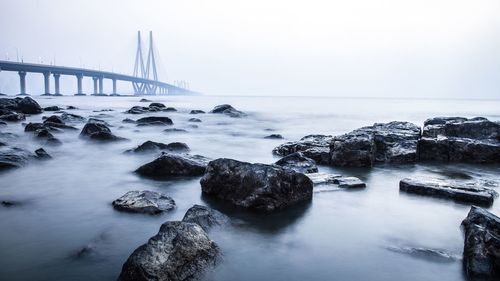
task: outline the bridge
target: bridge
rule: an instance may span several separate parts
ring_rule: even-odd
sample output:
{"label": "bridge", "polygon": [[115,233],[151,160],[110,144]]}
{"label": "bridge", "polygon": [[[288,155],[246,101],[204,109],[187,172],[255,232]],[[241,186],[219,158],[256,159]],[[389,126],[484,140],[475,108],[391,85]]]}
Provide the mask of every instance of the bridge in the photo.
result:
{"label": "bridge", "polygon": [[[60,77],[63,75],[76,77],[77,87],[75,95],[80,96],[86,95],[83,91],[83,81],[84,77],[90,77],[93,81],[93,91],[92,95],[101,96],[107,96],[104,92],[104,79],[108,79],[112,81],[112,91],[111,95],[118,95],[117,86],[117,81],[122,81],[131,82],[136,95],[176,94],[184,94],[195,93],[190,90],[159,81],[156,70],[156,64],[153,49],[152,34],[150,31],[150,47],[146,66],[144,62],[141,45],[140,32],[138,32],[138,45],[134,70],[134,75],[129,75],[90,69],[40,64],[19,62],[4,61],[0,60],[0,71],[13,71],[18,72],[20,83],[20,91],[19,95],[27,95],[26,90],[26,73],[38,73],[43,74],[44,80],[44,95],[53,95],[58,96],[62,95],[60,89]],[[54,80],[54,93],[51,93],[50,85],[51,75]]]}

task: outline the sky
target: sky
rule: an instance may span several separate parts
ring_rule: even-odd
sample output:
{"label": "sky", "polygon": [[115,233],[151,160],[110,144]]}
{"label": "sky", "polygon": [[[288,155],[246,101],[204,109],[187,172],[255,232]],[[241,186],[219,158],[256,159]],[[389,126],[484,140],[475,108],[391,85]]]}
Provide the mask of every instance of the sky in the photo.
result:
{"label": "sky", "polygon": [[[351,0],[347,1],[241,0],[91,0],[79,1],[57,0],[0,0],[0,59],[91,68],[130,74],[133,70],[138,30],[143,32],[143,42],[147,42],[147,32],[153,31],[156,51],[160,58],[160,80],[172,83],[176,80],[187,80],[191,89],[207,94],[224,95],[279,95],[302,96],[462,98],[500,98],[500,0]],[[0,75],[0,93],[19,93],[19,80],[17,74],[3,71]],[[28,92],[35,94],[42,93],[42,74],[28,74]],[[64,95],[76,92],[76,79],[70,76],[61,78]],[[87,79],[84,84],[88,92],[91,88],[91,80]],[[132,88],[128,85],[119,86],[122,91]]]}

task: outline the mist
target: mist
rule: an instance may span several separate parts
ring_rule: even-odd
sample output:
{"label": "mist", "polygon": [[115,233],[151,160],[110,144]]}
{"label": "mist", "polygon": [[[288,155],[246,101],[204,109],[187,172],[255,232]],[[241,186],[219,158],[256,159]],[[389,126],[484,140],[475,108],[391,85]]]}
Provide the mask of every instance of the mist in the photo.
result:
{"label": "mist", "polygon": [[[115,0],[111,1],[1,0],[0,5],[0,58],[4,60],[32,62],[99,69],[131,74],[134,64],[137,31],[141,29],[145,43],[148,30],[153,31],[157,52],[160,56],[160,79],[167,82],[178,80],[188,81],[191,89],[207,94],[222,95],[272,95],[295,96],[469,98],[497,98],[500,91],[500,2],[495,0],[465,1],[448,0],[434,1],[386,1],[378,0],[334,1],[232,1],[228,0],[148,1]],[[0,72],[0,92],[14,94],[19,92],[17,73]],[[28,74],[28,93],[41,94],[43,89],[42,74]],[[63,77],[62,82],[62,94],[74,94],[76,81],[73,77]],[[88,93],[92,83],[88,78],[84,84]],[[129,90],[130,85],[122,85],[120,89]]]}

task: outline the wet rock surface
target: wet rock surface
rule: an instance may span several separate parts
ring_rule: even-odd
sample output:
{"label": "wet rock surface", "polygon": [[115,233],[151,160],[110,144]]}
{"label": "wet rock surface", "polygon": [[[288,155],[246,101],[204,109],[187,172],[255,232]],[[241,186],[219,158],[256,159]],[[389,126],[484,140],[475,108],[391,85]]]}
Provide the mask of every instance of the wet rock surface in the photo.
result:
{"label": "wet rock surface", "polygon": [[111,133],[111,131],[107,125],[107,123],[101,120],[94,119],[90,119],[83,128],[79,136],[85,137],[97,141],[107,142],[127,140],[124,138],[118,137]]}
{"label": "wet rock surface", "polygon": [[186,152],[190,150],[187,144],[179,142],[174,142],[167,144],[156,142],[151,141],[147,141],[135,148],[127,151],[128,152],[144,153],[145,152],[154,152],[158,151],[163,150],[174,152]]}
{"label": "wet rock surface", "polygon": [[314,173],[318,172],[318,168],[316,165],[315,161],[309,158],[304,156],[301,152],[296,152],[285,156],[276,162],[274,164],[282,167],[286,169],[290,169],[300,173]]}
{"label": "wet rock surface", "polygon": [[272,211],[284,208],[297,203],[311,200],[313,184],[311,180],[302,173],[297,173],[291,170],[272,165],[258,164],[253,164],[230,159],[221,158],[210,162],[203,177],[200,181],[203,193],[210,196],[230,202],[234,205],[260,211]]}
{"label": "wet rock surface", "polygon": [[338,185],[341,188],[362,188],[366,187],[366,184],[358,178],[356,177],[338,177],[333,179],[333,183]]}
{"label": "wet rock surface", "polygon": [[173,124],[172,120],[168,117],[154,116],[150,116],[152,117],[146,117],[138,119],[136,122],[138,126],[145,126],[158,125],[162,126],[169,125],[173,125]]}
{"label": "wet rock surface", "polygon": [[198,176],[203,174],[207,165],[208,159],[202,156],[196,155],[184,155],[167,153],[163,153],[161,156],[149,163],[143,165],[136,170],[136,173],[142,176],[160,179],[167,179],[172,177],[187,176]]}
{"label": "wet rock surface", "polygon": [[155,102],[152,102],[148,107],[142,106],[134,106],[125,112],[125,113],[134,114],[143,114],[151,112],[160,112],[158,111],[169,112],[176,111],[174,108],[170,107],[167,108],[164,104]]}
{"label": "wet rock surface", "polygon": [[281,145],[273,149],[273,154],[281,156],[286,156],[293,153],[298,152],[302,152],[304,156],[311,158],[319,164],[328,164],[330,161],[330,142],[332,141],[333,137],[329,135],[309,135],[302,138],[298,141],[288,142]]}
{"label": "wet rock surface", "polygon": [[402,246],[387,246],[386,249],[393,252],[402,254],[410,256],[416,258],[429,261],[436,262],[446,263],[455,262],[460,260],[460,256],[445,250],[422,247]]}
{"label": "wet rock surface", "polygon": [[192,110],[191,109],[190,114],[203,114],[206,112],[202,110]]}
{"label": "wet rock surface", "polygon": [[118,280],[123,281],[174,281],[195,280],[199,278],[210,269],[214,267],[221,259],[220,250],[216,243],[209,238],[206,233],[198,224],[178,221],[164,223],[159,230],[158,234],[149,239],[149,241],[135,250],[123,265],[121,273]]}
{"label": "wet rock surface", "polygon": [[500,218],[489,212],[479,207],[472,206],[466,218],[462,223],[465,235],[463,257],[464,268],[466,273],[469,278],[481,278],[489,280],[498,280],[500,277]]}
{"label": "wet rock surface", "polygon": [[50,159],[51,157],[42,148],[38,149],[33,153],[25,149],[20,148],[16,147],[4,146],[0,146],[0,171],[5,170],[22,167],[26,165],[33,159],[43,160],[44,159]]}
{"label": "wet rock surface", "polygon": [[156,192],[150,191],[130,191],[125,194],[112,202],[113,207],[118,210],[122,211],[139,213],[156,214],[161,213],[165,211],[169,211],[175,208],[175,201],[170,197],[164,194]]}
{"label": "wet rock surface", "polygon": [[64,109],[57,106],[48,106],[50,107],[46,107],[42,110],[47,111],[59,111]]}
{"label": "wet rock surface", "polygon": [[201,119],[195,118],[191,118],[187,121],[189,122],[200,123],[203,121]]}
{"label": "wet rock surface", "polygon": [[228,115],[228,116],[237,118],[238,117],[243,117],[247,115],[243,112],[235,109],[235,108],[228,104],[221,104],[223,105],[218,105],[214,107],[215,108],[211,110],[210,113],[223,114]]}
{"label": "wet rock surface", "polygon": [[415,194],[424,195],[454,200],[460,202],[478,204],[488,206],[492,205],[494,200],[498,195],[495,191],[490,188],[486,187],[480,181],[471,181],[447,180],[435,178],[429,178],[424,177],[420,178],[405,178],[400,181],[400,190],[404,192]]}
{"label": "wet rock surface", "polygon": [[213,227],[222,226],[229,223],[230,219],[225,215],[214,209],[204,206],[199,205],[195,205],[188,209],[183,218],[182,221],[186,222],[195,223],[199,225],[207,232]]}
{"label": "wet rock surface", "polygon": [[279,134],[272,134],[267,136],[263,137],[266,139],[283,139],[283,136]]}

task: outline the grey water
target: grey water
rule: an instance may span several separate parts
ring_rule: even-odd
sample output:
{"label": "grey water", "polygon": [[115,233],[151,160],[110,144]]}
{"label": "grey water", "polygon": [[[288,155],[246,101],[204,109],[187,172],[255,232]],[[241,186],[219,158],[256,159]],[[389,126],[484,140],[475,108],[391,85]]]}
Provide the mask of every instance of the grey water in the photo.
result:
{"label": "grey water", "polygon": [[[340,169],[322,166],[321,171],[359,177],[366,182],[368,188],[354,191],[336,190],[316,190],[312,202],[269,214],[257,214],[236,209],[221,202],[202,196],[198,177],[159,181],[144,179],[132,173],[137,167],[154,159],[157,155],[132,155],[122,153],[148,140],[166,143],[176,141],[188,143],[193,153],[213,158],[225,157],[251,162],[272,163],[278,159],[270,153],[274,147],[284,142],[298,139],[308,134],[341,134],[362,126],[395,120],[408,121],[421,125],[426,118],[438,116],[483,116],[493,120],[500,120],[500,100],[367,99],[304,97],[164,96],[147,97],[154,101],[177,108],[179,112],[146,114],[172,117],[175,128],[187,129],[187,133],[164,132],[162,127],[141,127],[121,122],[125,118],[138,118],[123,112],[134,105],[148,105],[139,102],[140,97],[34,97],[43,107],[55,105],[63,107],[71,104],[79,109],[68,111],[83,116],[95,116],[111,124],[113,133],[131,141],[108,144],[96,144],[78,138],[79,131],[58,133],[62,146],[44,148],[53,156],[53,160],[29,164],[25,167],[0,173],[0,200],[14,200],[23,204],[13,207],[0,207],[0,280],[115,280],[128,256],[157,232],[163,222],[182,219],[186,210],[194,204],[202,204],[218,209],[232,218],[234,224],[210,232],[210,236],[222,249],[224,260],[205,276],[204,280],[359,280],[465,280],[461,262],[463,239],[460,225],[471,206],[444,200],[399,193],[399,180],[407,176],[420,175],[448,177],[464,173],[476,179],[499,180],[500,165],[437,164],[385,165],[367,169]],[[176,210],[155,216],[118,212],[112,208],[111,202],[129,190],[154,190],[170,195],[177,203]],[[228,103],[250,115],[242,119],[214,114],[195,115],[203,121],[194,129],[187,120],[194,116],[188,114],[191,109],[208,110],[221,103]],[[1,132],[16,134],[5,141],[32,150],[41,147],[30,134],[24,133],[21,123],[0,127]],[[271,133],[283,134],[285,140],[263,139]],[[28,117],[27,122],[39,121],[50,112]],[[496,202],[489,210],[500,215],[500,203]],[[112,111],[94,112],[105,109]]]}

